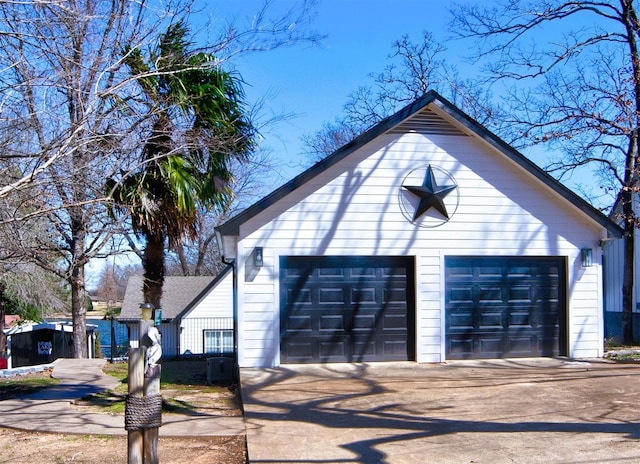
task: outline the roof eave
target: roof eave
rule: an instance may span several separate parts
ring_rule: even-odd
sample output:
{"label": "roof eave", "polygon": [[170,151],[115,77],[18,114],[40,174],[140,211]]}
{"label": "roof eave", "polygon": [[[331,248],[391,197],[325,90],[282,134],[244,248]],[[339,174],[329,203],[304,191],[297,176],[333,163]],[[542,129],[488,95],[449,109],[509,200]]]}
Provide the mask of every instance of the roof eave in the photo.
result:
{"label": "roof eave", "polygon": [[448,115],[464,128],[484,140],[484,141],[522,167],[554,191],[565,198],[589,217],[605,228],[611,235],[618,238],[622,237],[624,232],[622,228],[574,192],[563,185],[521,153],[464,113],[446,99],[434,91],[429,91],[421,98],[379,123],[296,177],[225,223],[215,228],[223,236],[238,236],[240,232],[240,226],[249,219],[281,199],[364,145],[424,108],[431,104]]}
{"label": "roof eave", "polygon": [[396,113],[377,124],[317,163],[265,197],[215,229],[223,236],[237,236],[241,225],[247,220],[292,192],[330,167],[342,160],[361,147],[373,140],[413,114],[418,112],[430,103],[440,97],[435,91],[431,91]]}
{"label": "roof eave", "polygon": [[227,265],[200,293],[192,299],[190,303],[179,313],[175,317],[176,320],[180,320],[190,313],[211,291],[212,289],[216,287],[221,280],[233,269],[233,265]]}
{"label": "roof eave", "polygon": [[528,158],[497,136],[476,122],[445,99],[441,97],[433,102],[434,106],[445,112],[468,130],[472,132],[527,171],[554,191],[568,200],[581,211],[601,225],[613,236],[619,238],[623,236],[624,230],[600,211],[577,194],[562,184]]}

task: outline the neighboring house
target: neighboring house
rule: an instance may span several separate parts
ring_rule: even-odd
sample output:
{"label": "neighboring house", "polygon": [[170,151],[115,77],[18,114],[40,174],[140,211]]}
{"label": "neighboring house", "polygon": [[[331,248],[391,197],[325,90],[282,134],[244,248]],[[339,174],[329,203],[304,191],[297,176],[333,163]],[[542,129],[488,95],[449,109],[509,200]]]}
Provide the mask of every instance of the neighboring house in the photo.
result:
{"label": "neighboring house", "polygon": [[216,229],[226,258],[235,262],[239,367],[272,366],[291,363],[394,361],[441,362],[451,359],[546,356],[599,357],[603,355],[603,296],[600,240],[623,234],[616,224],[433,91],[428,93]]}
{"label": "neighboring house", "polygon": [[[163,286],[162,307],[162,323],[159,329],[162,335],[163,357],[174,357],[182,355],[229,354],[234,352],[233,313],[233,268],[229,265],[216,278],[209,276],[165,277]],[[118,321],[128,326],[130,345],[137,346],[138,336],[138,323],[140,319],[140,305],[143,301],[142,287],[143,281],[142,276],[134,276],[129,279],[120,315]]]}
{"label": "neighboring house", "polygon": [[[7,338],[7,350],[8,368],[13,368],[51,363],[59,358],[73,358],[73,327],[71,323],[59,323],[28,323],[17,325],[5,330]],[[87,350],[89,359],[95,357],[96,325],[87,324]]]}
{"label": "neighboring house", "polygon": [[[622,293],[624,262],[624,240],[606,240],[602,242],[603,254],[604,286],[605,338],[622,340]],[[633,328],[634,340],[640,340],[640,285],[634,285],[632,296],[633,316]],[[635,282],[637,282],[640,269],[640,230],[637,230],[634,237],[635,249],[634,266]],[[620,221],[620,208],[618,203],[610,216],[614,221]],[[640,217],[640,206],[638,202],[638,196],[634,195],[633,199],[636,217]]]}

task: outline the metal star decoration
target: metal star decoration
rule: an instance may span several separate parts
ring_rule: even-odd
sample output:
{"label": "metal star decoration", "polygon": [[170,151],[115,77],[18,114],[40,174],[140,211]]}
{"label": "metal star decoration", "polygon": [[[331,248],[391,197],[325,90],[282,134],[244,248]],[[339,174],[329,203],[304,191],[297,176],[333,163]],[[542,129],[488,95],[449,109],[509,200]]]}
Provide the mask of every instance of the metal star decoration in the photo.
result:
{"label": "metal star decoration", "polygon": [[404,188],[420,198],[420,201],[414,213],[413,222],[430,209],[433,208],[440,212],[447,220],[449,217],[443,200],[448,194],[456,188],[456,185],[437,185],[431,165],[427,168],[422,186],[402,186]]}

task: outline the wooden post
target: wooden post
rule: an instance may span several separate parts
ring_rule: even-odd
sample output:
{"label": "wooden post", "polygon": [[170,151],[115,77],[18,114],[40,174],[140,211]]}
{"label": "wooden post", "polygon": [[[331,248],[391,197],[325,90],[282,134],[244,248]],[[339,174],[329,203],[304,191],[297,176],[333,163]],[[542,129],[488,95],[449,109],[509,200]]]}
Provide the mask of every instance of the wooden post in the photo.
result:
{"label": "wooden post", "polygon": [[[157,427],[144,429],[144,464],[158,464],[159,462],[158,450],[159,428]],[[157,365],[145,375],[144,388],[144,392],[145,396],[158,394],[160,393],[161,365]]]}
{"label": "wooden post", "polygon": [[[159,464],[158,448],[159,428],[155,427],[144,429],[143,434],[144,459],[143,464]],[[144,378],[144,396],[156,394],[160,394],[160,385],[161,365],[156,365],[153,369],[148,369],[146,357],[143,361],[145,371]],[[154,320],[141,320],[139,324],[139,338],[141,346],[149,347],[153,344],[149,336],[149,330],[154,327]]]}
{"label": "wooden post", "polygon": [[[139,321],[138,340],[139,348],[130,348],[129,352],[128,385],[128,398],[127,409],[131,414],[125,413],[125,426],[128,430],[128,464],[159,464],[158,447],[158,439],[159,435],[158,426],[150,427],[143,425],[151,425],[160,424],[161,408],[160,386],[161,368],[158,362],[162,354],[161,345],[161,333],[155,328],[153,320],[143,319]],[[149,417],[144,417],[144,420],[135,418],[141,407],[151,413]],[[132,397],[138,397],[135,401]]]}
{"label": "wooden post", "polygon": [[[129,348],[129,354],[128,377],[128,394],[131,396],[143,396],[144,392],[145,347],[139,348]],[[144,438],[142,430],[128,430],[128,464],[143,464],[144,449],[143,444]]]}

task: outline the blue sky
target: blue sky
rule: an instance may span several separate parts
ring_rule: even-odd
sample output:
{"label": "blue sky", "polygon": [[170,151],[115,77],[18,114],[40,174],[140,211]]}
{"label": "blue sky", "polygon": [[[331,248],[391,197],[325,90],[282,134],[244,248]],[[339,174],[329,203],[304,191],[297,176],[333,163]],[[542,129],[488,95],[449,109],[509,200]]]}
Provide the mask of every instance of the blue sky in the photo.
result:
{"label": "blue sky", "polygon": [[[262,134],[264,138],[261,143],[270,149],[274,159],[281,163],[281,180],[285,182],[300,172],[308,161],[301,155],[302,147],[300,137],[320,130],[324,122],[333,121],[341,112],[348,95],[360,86],[370,83],[368,74],[381,71],[388,62],[387,58],[395,41],[406,35],[415,41],[419,40],[423,31],[430,31],[437,40],[445,41],[448,36],[449,8],[452,3],[446,0],[319,0],[316,9],[317,14],[313,29],[327,37],[317,46],[301,45],[251,55],[233,63],[246,83],[245,88],[249,102],[268,96],[269,110],[276,114],[294,113],[295,117],[281,122]],[[215,9],[219,14],[235,16],[251,15],[259,10],[262,0],[214,0]],[[290,8],[295,2],[291,0],[273,0],[274,11]],[[461,46],[461,42],[447,42],[448,49]],[[458,49],[456,56],[465,53]]]}
{"label": "blue sky", "polygon": [[[271,187],[275,187],[291,179],[309,165],[309,161],[303,153],[301,137],[319,131],[324,123],[331,122],[340,115],[348,96],[360,86],[371,84],[369,74],[381,72],[389,62],[388,57],[392,50],[392,44],[406,35],[415,43],[420,41],[423,31],[427,31],[448,49],[444,56],[448,64],[457,67],[462,79],[474,77],[467,74],[479,71],[480,66],[472,66],[468,58],[474,43],[453,38],[448,29],[454,0],[317,0],[316,13],[313,29],[326,37],[318,46],[304,44],[250,55],[232,62],[245,82],[245,90],[250,103],[267,97],[267,110],[274,114],[293,113],[295,117],[282,121],[262,132],[261,146],[271,152],[274,162],[278,164],[278,171]],[[265,0],[206,0],[211,7],[208,12],[213,16],[240,18],[255,15]],[[564,180],[567,186],[578,193],[580,185],[595,196],[600,193],[590,168],[583,168]],[[548,161],[543,147],[530,150],[524,153],[542,167]],[[271,0],[273,12],[286,11],[296,4],[296,0]],[[583,27],[572,20],[561,24],[567,27]],[[548,33],[561,35],[561,30],[555,25]],[[602,207],[611,199],[604,197]]]}

